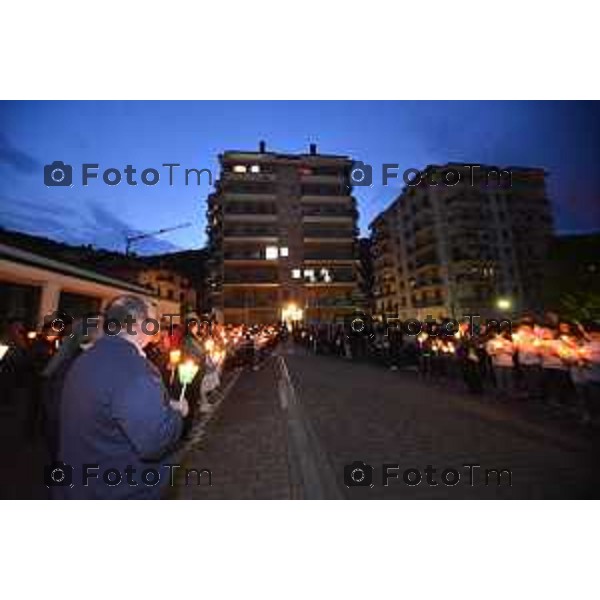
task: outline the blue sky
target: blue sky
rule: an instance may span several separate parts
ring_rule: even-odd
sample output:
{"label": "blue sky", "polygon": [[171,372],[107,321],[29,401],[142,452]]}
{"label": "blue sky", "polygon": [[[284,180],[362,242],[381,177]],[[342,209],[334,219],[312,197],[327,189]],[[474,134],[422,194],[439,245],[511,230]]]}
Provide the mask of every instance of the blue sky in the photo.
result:
{"label": "blue sky", "polygon": [[[118,102],[0,102],[0,225],[73,243],[91,243],[96,246],[123,250],[125,233],[156,230],[190,221],[194,225],[139,244],[135,250],[146,253],[201,247],[205,240],[205,201],[211,189],[206,179],[201,186],[185,186],[180,175],[170,187],[162,163],[180,163],[183,168],[208,168],[217,174],[217,154],[227,149],[255,149],[263,138],[271,151],[306,152],[310,142],[316,142],[321,152],[347,155],[374,165],[374,173],[382,163],[399,163],[400,170],[453,161],[544,167],[549,172],[548,189],[560,232],[600,230],[600,102],[438,102],[350,102],[342,101],[288,102],[146,101]],[[106,186],[99,178],[83,188],[80,177],[81,163],[100,163],[100,172],[111,166],[123,170],[128,163],[138,170],[135,178],[139,181],[142,168],[157,167],[162,179],[156,186],[128,186],[124,180],[117,186]],[[367,234],[369,221],[397,195],[402,184],[382,186],[378,177],[373,187],[354,189],[359,202],[361,231]],[[74,187],[45,187],[42,167],[56,159],[75,166]]]}

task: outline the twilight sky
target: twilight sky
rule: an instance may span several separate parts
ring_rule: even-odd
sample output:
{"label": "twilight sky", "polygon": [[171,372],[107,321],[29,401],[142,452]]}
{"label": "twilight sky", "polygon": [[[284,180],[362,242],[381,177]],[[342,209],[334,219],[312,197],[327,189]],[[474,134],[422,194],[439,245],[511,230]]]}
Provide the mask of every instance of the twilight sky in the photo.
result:
{"label": "twilight sky", "polygon": [[[398,194],[403,182],[381,186],[381,163],[398,163],[401,170],[451,161],[543,167],[550,173],[547,181],[558,230],[565,233],[600,230],[600,102],[372,101],[225,102],[209,101],[162,102],[157,101],[101,102],[62,101],[58,102],[0,102],[0,226],[74,243],[90,243],[99,247],[123,250],[125,233],[156,230],[190,221],[194,226],[139,243],[135,248],[140,254],[201,247],[205,240],[205,202],[211,189],[206,178],[199,185],[184,186],[184,168],[208,168],[217,175],[217,154],[227,149],[257,149],[259,140],[264,139],[269,150],[285,152],[306,152],[310,142],[316,142],[322,153],[344,154],[373,165],[374,186],[354,189],[359,202],[361,233],[367,235],[369,222]],[[73,165],[73,187],[45,187],[43,166],[57,160]],[[127,164],[133,165],[138,186],[128,186],[124,177],[118,186],[104,185],[101,172],[112,167],[124,170]],[[100,163],[99,178],[82,187],[81,163]],[[155,186],[147,186],[140,182],[142,169],[157,168],[162,179]],[[162,163],[181,163],[181,169],[174,169],[173,186],[169,186],[168,170]]]}

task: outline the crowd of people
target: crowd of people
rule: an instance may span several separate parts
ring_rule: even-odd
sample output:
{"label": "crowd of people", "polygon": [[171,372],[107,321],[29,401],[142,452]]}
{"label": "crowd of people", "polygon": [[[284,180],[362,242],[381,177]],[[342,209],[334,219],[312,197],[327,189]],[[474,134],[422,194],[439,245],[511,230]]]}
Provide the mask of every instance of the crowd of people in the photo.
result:
{"label": "crowd of people", "polygon": [[[83,319],[58,332],[53,323],[45,324],[40,331],[28,331],[20,321],[11,320],[0,342],[0,396],[5,414],[13,414],[13,427],[29,439],[43,440],[50,461],[105,463],[125,468],[133,464],[141,468],[172,452],[202,414],[210,411],[219,394],[224,372],[240,366],[255,371],[281,340],[289,338],[312,354],[331,355],[352,361],[370,361],[393,370],[404,368],[414,369],[425,382],[459,386],[473,394],[484,394],[498,399],[536,402],[563,414],[573,415],[587,425],[597,422],[600,393],[600,328],[597,323],[570,323],[551,316],[541,320],[523,316],[518,322],[490,325],[463,323],[449,329],[450,319],[430,323],[416,334],[379,322],[358,331],[348,324],[286,325],[222,325],[191,313],[179,323],[161,322],[157,332],[131,331],[125,327],[131,317],[140,322],[151,317],[151,307],[132,295],[115,299],[103,314],[104,323],[112,320],[123,325],[118,334],[107,332],[103,326],[86,327]],[[104,487],[80,491],[70,497],[103,497]]]}
{"label": "crowd of people", "polygon": [[[140,463],[140,467],[174,451],[203,412],[209,412],[218,396],[224,372],[237,366],[256,370],[286,332],[285,328],[274,326],[224,326],[194,314],[187,315],[179,322],[161,321],[159,330],[152,336],[138,326],[132,336],[125,324],[132,317],[138,324],[154,315],[144,301],[132,296],[123,296],[114,300],[94,327],[87,327],[83,318],[59,329],[54,322],[45,324],[40,331],[28,330],[21,321],[9,321],[0,342],[0,394],[4,418],[10,418],[12,427],[26,440],[44,443],[49,460],[81,464],[86,462],[128,465]],[[123,325],[118,334],[107,333],[102,321],[115,321]],[[97,489],[85,497],[102,497],[102,491]],[[190,365],[192,377],[186,381],[183,375]]]}
{"label": "crowd of people", "polygon": [[542,320],[526,315],[518,321],[488,326],[468,321],[449,328],[450,319],[439,319],[436,324],[423,327],[419,333],[410,336],[400,328],[378,322],[357,332],[347,324],[302,326],[293,331],[294,340],[316,354],[329,354],[355,361],[371,361],[391,369],[411,368],[417,371],[423,380],[461,385],[470,393],[491,395],[500,400],[512,399],[539,402],[563,414],[574,416],[586,424],[592,424],[600,411],[600,326],[595,321],[584,324],[562,321],[552,314]]}

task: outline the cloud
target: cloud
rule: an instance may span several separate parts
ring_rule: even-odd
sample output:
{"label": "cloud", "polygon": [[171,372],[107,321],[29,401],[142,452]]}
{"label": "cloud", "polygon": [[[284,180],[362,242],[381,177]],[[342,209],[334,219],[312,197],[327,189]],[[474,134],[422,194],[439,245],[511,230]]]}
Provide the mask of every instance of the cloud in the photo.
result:
{"label": "cloud", "polygon": [[[85,245],[90,244],[95,247],[124,252],[127,235],[142,233],[120,218],[115,213],[96,201],[91,201],[73,207],[73,201],[69,202],[63,199],[51,201],[47,200],[17,200],[7,195],[0,195],[0,226],[76,245]],[[165,240],[150,237],[135,243],[133,250],[142,255],[167,253],[181,250],[181,248]]]}
{"label": "cloud", "polygon": [[41,163],[31,156],[15,147],[10,143],[7,136],[2,132],[0,132],[0,164],[4,164],[21,173],[26,174],[31,174],[41,169]]}

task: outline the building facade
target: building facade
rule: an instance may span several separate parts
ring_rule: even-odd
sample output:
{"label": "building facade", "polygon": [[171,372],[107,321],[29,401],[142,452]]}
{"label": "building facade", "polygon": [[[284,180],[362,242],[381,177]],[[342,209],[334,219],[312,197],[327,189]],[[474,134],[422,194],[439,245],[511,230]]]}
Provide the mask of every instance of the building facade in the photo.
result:
{"label": "building facade", "polygon": [[430,166],[423,172],[419,182],[405,187],[401,195],[383,212],[374,219],[371,225],[372,250],[375,274],[375,312],[398,315],[401,319],[450,316],[460,317],[469,314],[494,317],[530,310],[541,310],[543,283],[548,250],[553,234],[552,213],[545,189],[545,173],[541,169],[509,167],[500,171],[483,165],[476,169],[464,164],[449,164],[441,166]]}
{"label": "building facade", "polygon": [[263,141],[257,151],[229,151],[220,156],[221,173],[214,193],[209,197],[207,213],[213,307],[219,320],[226,322],[269,323],[280,321],[331,322],[354,309],[357,294],[356,271],[357,211],[349,182],[351,161],[348,157],[319,154],[313,143],[308,154],[284,154],[267,151]]}
{"label": "building facade", "polygon": [[162,268],[146,268],[140,270],[137,274],[137,283],[149,289],[157,295],[160,299],[177,303],[182,314],[197,310],[196,290],[191,285],[190,281],[185,277],[177,273],[170,269]]}
{"label": "building facade", "polygon": [[150,304],[156,307],[159,314],[179,313],[179,303],[158,297],[146,288],[123,280],[37,254],[12,246],[0,243],[0,325],[4,325],[11,319],[18,319],[31,328],[42,325],[47,316],[57,311],[65,312],[74,318],[101,313],[110,301],[123,294],[132,294],[143,298]]}

